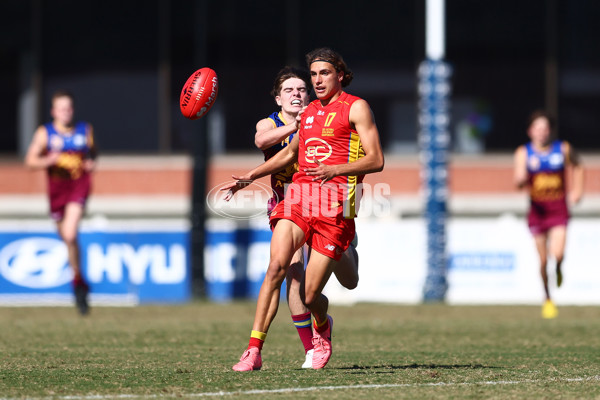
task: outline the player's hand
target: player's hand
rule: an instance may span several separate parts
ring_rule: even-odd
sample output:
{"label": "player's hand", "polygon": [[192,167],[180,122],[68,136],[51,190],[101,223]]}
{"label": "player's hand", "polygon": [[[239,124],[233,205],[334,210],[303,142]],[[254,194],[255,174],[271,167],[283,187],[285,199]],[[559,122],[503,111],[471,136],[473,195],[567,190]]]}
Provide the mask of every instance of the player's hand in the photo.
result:
{"label": "player's hand", "polygon": [[303,171],[309,176],[313,176],[312,181],[321,181],[321,186],[326,182],[337,176],[335,170],[335,166],[328,165],[322,164],[319,160],[315,159],[316,167],[307,168]]}
{"label": "player's hand", "polygon": [[86,172],[91,172],[95,169],[96,165],[96,161],[88,158],[83,161],[83,167]]}
{"label": "player's hand", "polygon": [[47,167],[48,167],[52,166],[56,164],[60,156],[60,152],[50,151],[45,157],[45,163]]}
{"label": "player's hand", "polygon": [[569,202],[571,205],[575,205],[579,203],[581,201],[582,195],[581,193],[572,191],[569,194]]}
{"label": "player's hand", "polygon": [[224,198],[225,201],[229,201],[234,195],[238,191],[250,185],[254,181],[246,176],[239,177],[239,176],[232,175],[232,177],[235,181],[227,184],[220,189],[222,191],[227,191],[227,192]]}
{"label": "player's hand", "polygon": [[296,117],[296,128],[299,129],[301,125],[301,123],[302,115],[307,107],[308,106],[304,106],[298,113]]}

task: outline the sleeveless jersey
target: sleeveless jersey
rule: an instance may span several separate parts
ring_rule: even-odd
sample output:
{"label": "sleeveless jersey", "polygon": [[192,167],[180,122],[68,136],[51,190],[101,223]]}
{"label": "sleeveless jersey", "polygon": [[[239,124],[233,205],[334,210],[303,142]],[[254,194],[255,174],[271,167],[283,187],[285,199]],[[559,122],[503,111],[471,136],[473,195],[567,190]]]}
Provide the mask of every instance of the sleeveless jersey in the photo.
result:
{"label": "sleeveless jersey", "polygon": [[[283,170],[271,175],[271,185],[273,193],[273,197],[268,202],[268,211],[270,212],[277,203],[283,200],[285,192],[285,186],[292,182],[292,178],[294,174],[298,169],[298,164],[296,163],[293,165],[289,166]],[[289,144],[296,132],[294,132],[281,142],[263,150],[264,159],[266,161],[271,158]],[[284,121],[280,112],[273,112],[268,118],[273,124],[274,128],[280,127],[286,125],[286,122]]]}
{"label": "sleeveless jersey", "polygon": [[[351,105],[361,98],[342,92],[338,99],[323,107],[319,100],[312,101],[302,115],[301,129],[298,156],[299,172],[294,175],[294,183],[312,183],[312,176],[306,176],[303,169],[317,166],[316,160],[325,165],[334,165],[352,163],[365,155],[358,134],[350,125],[349,116]],[[338,191],[338,199],[344,204],[346,217],[355,218],[357,212],[356,195],[357,186],[363,181],[364,175],[358,176],[337,176],[327,182],[336,186]]]}
{"label": "sleeveless jersey", "polygon": [[527,167],[530,191],[530,195],[532,203],[544,203],[565,202],[565,160],[561,149],[562,141],[556,140],[550,144],[550,150],[543,152],[536,151],[530,142],[526,145],[527,155]]}
{"label": "sleeveless jersey", "polygon": [[78,122],[74,127],[73,132],[69,135],[58,133],[51,122],[45,125],[48,135],[47,150],[53,152],[59,152],[60,154],[56,164],[48,168],[48,173],[51,178],[68,179],[74,180],[79,178],[84,174],[83,163],[93,145],[93,137],[88,139],[87,130],[87,124],[84,122]]}

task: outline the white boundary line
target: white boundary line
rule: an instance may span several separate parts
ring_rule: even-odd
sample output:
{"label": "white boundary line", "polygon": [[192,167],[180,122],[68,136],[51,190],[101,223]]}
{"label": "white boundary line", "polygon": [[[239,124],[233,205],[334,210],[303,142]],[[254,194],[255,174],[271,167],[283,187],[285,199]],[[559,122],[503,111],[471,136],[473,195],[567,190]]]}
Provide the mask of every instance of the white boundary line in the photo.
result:
{"label": "white boundary line", "polygon": [[[238,391],[225,392],[227,391],[184,394],[171,394],[139,395],[135,394],[107,395],[58,396],[38,397],[27,397],[28,400],[95,400],[118,399],[155,399],[176,397],[187,398],[213,397],[264,394],[292,393],[322,390],[367,389],[396,388],[408,388],[446,386],[483,386],[506,385],[515,385],[527,383],[579,382],[594,381],[600,381],[600,375],[595,375],[597,376],[572,378],[539,380],[525,379],[527,380],[501,381],[459,382],[437,382],[417,384],[383,384],[361,385],[319,386],[296,388],[288,388]],[[23,397],[16,398],[0,398],[0,400],[13,400],[22,399]]]}

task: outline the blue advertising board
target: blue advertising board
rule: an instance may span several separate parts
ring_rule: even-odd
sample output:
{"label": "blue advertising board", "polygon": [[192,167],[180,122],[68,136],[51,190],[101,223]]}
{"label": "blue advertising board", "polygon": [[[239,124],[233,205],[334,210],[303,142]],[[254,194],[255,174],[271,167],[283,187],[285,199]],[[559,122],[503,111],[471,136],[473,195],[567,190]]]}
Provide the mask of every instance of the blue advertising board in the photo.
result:
{"label": "blue advertising board", "polygon": [[[141,303],[178,303],[188,301],[190,297],[189,234],[187,229],[173,230],[157,230],[119,230],[109,231],[83,230],[79,235],[81,254],[82,271],[91,288],[90,299],[91,304],[114,303],[136,304]],[[72,273],[69,267],[66,247],[55,233],[50,230],[23,230],[0,230],[0,297],[3,302],[30,300],[71,298],[71,290]]]}
{"label": "blue advertising board", "polygon": [[[211,220],[207,225],[207,230],[205,250],[205,283],[206,293],[209,300],[219,302],[224,302],[239,298],[246,298],[257,299],[269,262],[271,233],[267,224],[246,225],[225,220]],[[285,294],[285,281],[281,291],[283,297]]]}

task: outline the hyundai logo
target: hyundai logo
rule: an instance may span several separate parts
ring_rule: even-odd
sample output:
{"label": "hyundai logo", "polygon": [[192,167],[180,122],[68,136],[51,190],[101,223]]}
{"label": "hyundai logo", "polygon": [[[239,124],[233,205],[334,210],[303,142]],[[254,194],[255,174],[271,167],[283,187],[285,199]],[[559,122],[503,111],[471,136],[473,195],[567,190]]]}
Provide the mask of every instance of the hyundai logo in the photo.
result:
{"label": "hyundai logo", "polygon": [[66,246],[60,240],[40,237],[31,237],[10,242],[0,250],[0,274],[8,281],[19,286],[36,289],[51,288],[61,286],[71,281],[73,277],[72,272],[68,265],[68,258]]}

